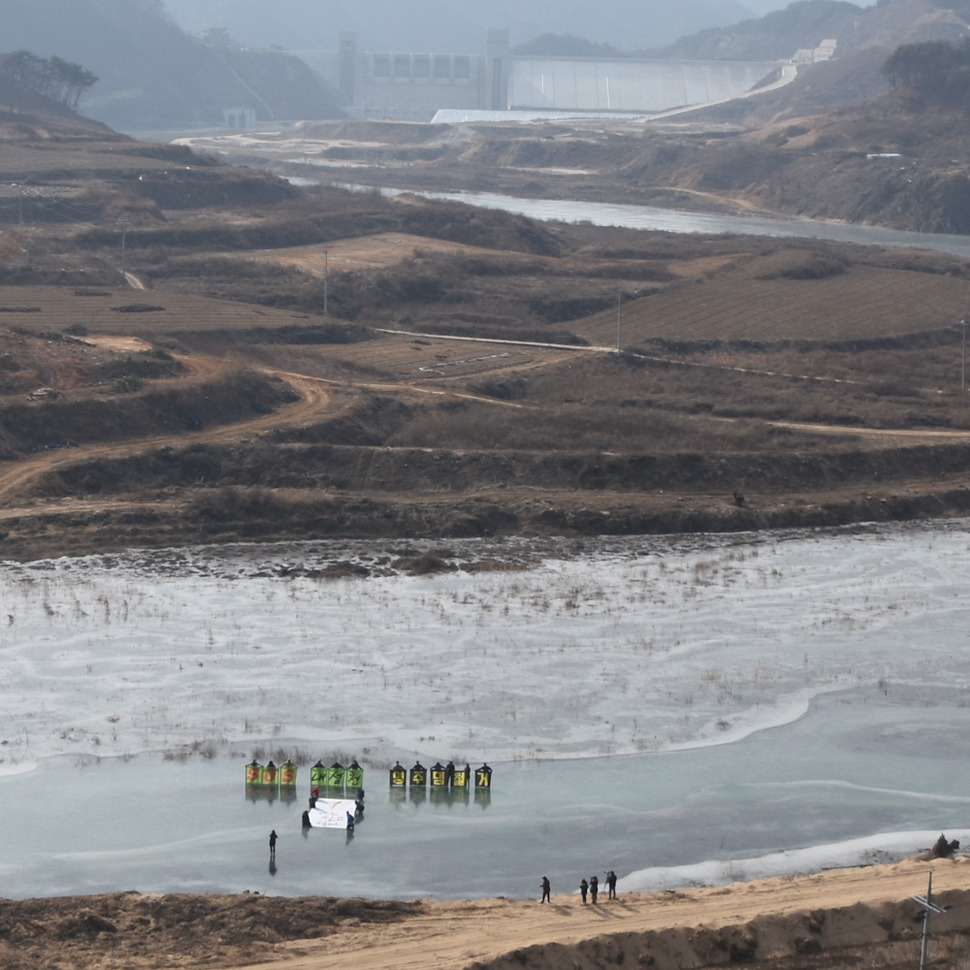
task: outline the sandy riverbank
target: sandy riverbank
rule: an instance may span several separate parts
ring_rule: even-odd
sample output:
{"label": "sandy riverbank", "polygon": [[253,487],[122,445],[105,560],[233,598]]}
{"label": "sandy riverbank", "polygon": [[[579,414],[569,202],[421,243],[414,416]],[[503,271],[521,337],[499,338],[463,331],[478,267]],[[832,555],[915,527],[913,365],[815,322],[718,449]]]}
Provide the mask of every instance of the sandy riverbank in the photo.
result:
{"label": "sandy riverbank", "polygon": [[953,909],[934,919],[933,947],[952,956],[963,949],[970,923],[970,859],[958,858],[839,870],[680,892],[620,894],[618,899],[584,907],[571,888],[554,886],[551,906],[532,900],[493,899],[451,902],[390,903],[310,897],[295,899],[247,894],[220,896],[113,894],[98,896],[0,902],[0,961],[6,967],[97,969],[179,967],[210,968],[251,967],[278,970],[388,970],[441,970],[534,968],[540,970],[628,966],[670,970],[770,960],[773,966],[795,967],[803,958],[814,967],[827,966],[826,956],[876,952],[879,967],[909,961],[919,953],[920,909],[909,897],[926,893],[928,872],[933,871],[935,900]]}

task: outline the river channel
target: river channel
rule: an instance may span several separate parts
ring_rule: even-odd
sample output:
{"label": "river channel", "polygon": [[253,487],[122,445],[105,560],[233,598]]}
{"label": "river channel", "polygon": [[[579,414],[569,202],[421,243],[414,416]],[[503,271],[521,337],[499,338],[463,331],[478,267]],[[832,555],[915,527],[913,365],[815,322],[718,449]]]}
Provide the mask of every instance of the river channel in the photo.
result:
{"label": "river channel", "polygon": [[[970,236],[913,232],[880,227],[820,220],[779,218],[745,214],[716,214],[628,204],[523,198],[495,193],[465,192],[452,193],[410,192],[383,188],[382,193],[388,195],[413,194],[427,198],[458,202],[482,208],[497,209],[544,221],[559,221],[569,223],[589,222],[594,225],[676,233],[727,234],[821,239],[839,242],[890,247],[931,249],[959,256],[970,256]],[[341,186],[371,191],[369,186]]]}

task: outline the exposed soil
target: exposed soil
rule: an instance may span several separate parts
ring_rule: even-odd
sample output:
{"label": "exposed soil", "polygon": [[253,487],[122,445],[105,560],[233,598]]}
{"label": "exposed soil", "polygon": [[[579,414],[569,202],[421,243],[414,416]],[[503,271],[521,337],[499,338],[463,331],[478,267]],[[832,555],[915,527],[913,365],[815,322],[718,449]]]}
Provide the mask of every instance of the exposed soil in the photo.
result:
{"label": "exposed soil", "polygon": [[[970,502],[970,402],[960,391],[961,332],[950,323],[965,302],[964,266],[951,257],[766,240],[686,239],[575,227],[550,230],[495,216],[485,230],[521,245],[531,232],[539,254],[387,232],[334,243],[333,273],[318,249],[253,250],[222,261],[207,281],[232,280],[235,302],[196,294],[198,263],[184,259],[139,295],[88,275],[85,285],[0,286],[0,456],[2,554],[13,558],[204,541],[341,536],[610,534],[739,530],[967,513]],[[369,201],[389,218],[447,227],[461,209]],[[324,282],[332,304],[355,305],[353,320],[312,312]],[[266,288],[306,307],[275,308],[238,299]],[[622,297],[623,354],[615,353],[617,323],[616,288]],[[294,257],[303,262],[299,277],[273,276]]]}
{"label": "exposed soil", "polygon": [[[126,968],[252,968],[394,970],[513,970],[524,966],[536,970],[596,970],[616,966],[652,967],[656,970],[689,970],[738,964],[811,970],[851,966],[905,967],[918,962],[922,910],[909,897],[925,893],[928,862],[912,860],[903,863],[736,884],[727,887],[652,894],[627,893],[584,907],[573,890],[554,886],[551,905],[529,900],[379,902],[349,899],[264,897],[258,894],[214,896],[115,894],[45,900],[0,901],[0,957],[7,968],[102,970]],[[934,920],[929,965],[962,966],[970,943],[970,862],[960,859],[933,861],[934,902],[949,909]]]}

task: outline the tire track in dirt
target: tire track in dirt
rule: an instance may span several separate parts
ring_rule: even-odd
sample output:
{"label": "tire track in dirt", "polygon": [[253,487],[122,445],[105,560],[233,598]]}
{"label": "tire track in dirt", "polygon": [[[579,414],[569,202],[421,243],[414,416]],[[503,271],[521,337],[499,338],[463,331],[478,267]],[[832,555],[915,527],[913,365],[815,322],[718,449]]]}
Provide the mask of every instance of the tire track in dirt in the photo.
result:
{"label": "tire track in dirt", "polygon": [[970,441],[970,430],[936,429],[901,429],[866,427],[861,427],[850,425],[833,425],[777,421],[769,422],[772,427],[789,429],[807,433],[849,435],[860,435],[872,438],[902,439],[911,445],[915,443],[934,443],[938,444],[942,441]]}
{"label": "tire track in dirt", "polygon": [[[299,401],[268,415],[254,415],[252,419],[211,428],[108,443],[94,443],[39,454],[0,465],[0,505],[21,492],[40,477],[59,468],[91,460],[123,458],[166,447],[183,448],[195,444],[221,444],[284,427],[308,423],[345,412],[352,404],[350,396],[339,391],[347,381],[313,376],[280,368],[260,367],[262,371],[288,382],[299,394]],[[909,445],[970,441],[970,431],[946,429],[894,429],[793,422],[767,422],[773,426],[807,434],[862,437],[891,443],[894,439]],[[527,404],[507,401],[442,386],[426,386],[412,382],[374,381],[354,384],[352,388],[418,399],[427,395],[450,396],[501,407],[528,408]],[[0,508],[0,519],[34,514],[43,509],[94,512],[121,507],[132,509],[147,503],[156,508],[160,503],[128,502],[111,498],[100,501],[62,499],[49,503],[40,500],[25,506]],[[581,347],[559,344],[412,333],[408,331],[382,331],[431,339],[539,347],[568,354],[579,352],[616,353],[616,347]],[[200,355],[180,355],[180,360],[190,368],[191,376],[177,380],[198,382],[222,377],[236,365],[223,359]],[[690,366],[720,366],[652,357],[646,359],[672,364],[685,363]],[[517,372],[523,368],[520,360],[497,372]]]}
{"label": "tire track in dirt", "polygon": [[[168,447],[183,448],[193,444],[219,444],[285,427],[337,416],[350,405],[340,394],[341,403],[337,405],[338,396],[334,390],[347,382],[341,380],[312,376],[289,370],[260,366],[261,371],[284,380],[299,393],[301,399],[283,410],[212,428],[101,444],[93,443],[45,452],[0,465],[0,503],[21,491],[38,478],[59,468],[91,460],[125,458],[147,451]],[[354,389],[410,396],[452,396],[503,407],[521,408],[525,405],[474,394],[439,388],[385,381],[356,383]],[[234,365],[224,360],[203,355],[180,355],[179,360],[191,369],[191,378],[179,379],[197,381],[216,379],[231,370]],[[114,507],[133,508],[140,504],[107,500],[99,503],[70,501],[71,510],[94,512]],[[34,505],[0,509],[0,518],[9,518],[36,513],[43,502]]]}
{"label": "tire track in dirt", "polygon": [[[334,398],[328,380],[290,372],[264,368],[265,372],[287,381],[300,395],[300,400],[280,411],[265,415],[254,415],[252,419],[211,428],[101,444],[95,443],[40,453],[11,463],[0,464],[0,502],[19,491],[41,476],[56,469],[86,461],[129,457],[145,451],[168,447],[181,448],[197,443],[214,444],[223,443],[288,425],[298,424],[315,419],[328,412]],[[192,381],[212,379],[224,375],[234,365],[210,357],[191,355],[178,358],[192,370]],[[10,517],[15,510],[0,511],[0,516]],[[101,503],[93,509],[107,507],[108,503]]]}
{"label": "tire track in dirt", "polygon": [[[801,432],[834,435],[859,435],[877,438],[901,438],[910,443],[938,443],[942,440],[957,441],[970,441],[970,430],[948,429],[907,429],[873,428],[851,425],[832,425],[783,421],[768,421],[769,425]],[[624,356],[665,365],[690,367],[733,372],[749,375],[837,384],[851,384],[864,386],[865,382],[839,378],[830,378],[740,367],[700,361],[686,361],[678,358],[648,355],[622,350]],[[617,354],[617,347],[546,343],[535,341],[519,341],[503,338],[479,338],[397,330],[379,330],[388,334],[412,336],[430,340],[460,341],[506,345],[516,345],[575,353]],[[744,419],[719,416],[718,420],[733,422]],[[473,399],[497,403],[495,399],[478,397]],[[524,368],[513,364],[507,370],[520,370]]]}

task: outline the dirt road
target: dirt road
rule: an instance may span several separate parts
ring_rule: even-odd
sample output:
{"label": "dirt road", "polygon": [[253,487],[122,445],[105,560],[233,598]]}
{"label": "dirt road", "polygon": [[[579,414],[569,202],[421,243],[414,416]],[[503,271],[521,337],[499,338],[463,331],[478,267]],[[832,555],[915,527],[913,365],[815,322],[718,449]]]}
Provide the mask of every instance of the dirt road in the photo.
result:
{"label": "dirt road", "polygon": [[[815,875],[755,881],[726,887],[653,894],[620,894],[618,900],[583,906],[576,895],[559,895],[554,886],[551,906],[532,900],[488,900],[454,903],[428,902],[420,915],[386,926],[350,926],[317,941],[300,940],[281,947],[280,959],[255,965],[254,970],[327,970],[351,966],[356,970],[427,970],[463,970],[475,964],[488,964],[510,954],[510,966],[523,965],[522,950],[554,944],[572,947],[610,935],[620,935],[610,945],[622,947],[633,966],[648,948],[656,970],[727,962],[728,953],[703,952],[707,944],[694,933],[688,934],[697,959],[662,955],[660,951],[670,946],[669,940],[652,947],[643,935],[680,928],[717,930],[771,917],[772,931],[756,930],[758,960],[775,951],[791,953],[793,937],[814,932],[807,926],[814,919],[819,946],[856,945],[910,932],[919,907],[909,902],[911,895],[925,893],[929,869],[934,871],[934,897],[949,902],[957,891],[970,892],[970,860],[926,862],[911,860],[898,865],[823,872]],[[970,928],[970,912],[965,904],[936,919],[939,931]],[[894,929],[880,907],[903,904]],[[563,962],[562,966],[587,966],[578,962]]]}
{"label": "dirt road", "polygon": [[[402,408],[431,401],[460,406],[470,400],[508,414],[533,408],[532,402],[479,393],[467,376],[480,366],[492,382],[518,377],[525,371],[548,366],[552,358],[615,353],[615,348],[597,346],[578,347],[528,341],[485,340],[397,331],[386,359],[376,363],[371,345],[371,380],[354,380],[303,373],[299,355],[286,355],[274,366],[266,361],[254,366],[288,383],[297,393],[293,402],[222,424],[155,435],[143,428],[139,436],[41,451],[0,465],[0,540],[8,557],[28,558],[85,551],[92,546],[181,540],[193,491],[180,487],[148,496],[140,486],[120,490],[92,489],[84,496],[65,496],[55,481],[50,492],[38,486],[52,473],[96,460],[121,460],[167,448],[179,451],[248,442],[282,428],[309,427],[353,415],[364,394],[395,401]],[[501,506],[527,529],[548,529],[550,509],[558,528],[599,528],[586,514],[588,489],[558,493],[559,484],[529,450],[518,455],[521,468],[531,463],[542,475],[510,484],[494,463],[479,467],[476,453],[449,449],[457,468],[453,479],[468,481],[464,490],[443,503],[436,469],[408,465],[410,451],[432,452],[433,446],[366,444],[340,446],[358,449],[366,468],[375,453],[390,459],[371,499],[380,507],[381,528],[412,529],[416,515],[424,528],[470,528],[492,531]],[[878,493],[866,478],[853,480],[853,491],[813,492],[812,504],[832,510],[808,516],[814,524],[844,522],[844,516],[929,513],[966,510],[965,496],[946,474],[899,476],[890,462],[884,477],[892,491]],[[635,489],[617,478],[618,490],[598,486],[597,501],[627,516],[623,528],[675,531],[683,527],[685,508],[692,528],[720,529],[727,495],[716,483]],[[786,432],[846,439],[861,451],[959,443],[970,440],[970,431],[946,429],[900,429],[790,422],[774,423]],[[286,519],[295,535],[302,530],[294,514],[323,515],[312,503],[326,494],[328,520],[345,529],[361,528],[360,510],[351,504],[372,486],[351,462],[345,470],[353,489],[299,489],[286,497],[274,488],[277,505],[292,504]],[[800,525],[806,523],[804,489],[798,484],[763,491],[746,505],[765,523]],[[187,372],[166,382],[170,388],[226,380],[239,362],[196,353],[178,355]],[[256,529],[247,521],[245,535],[279,535],[284,518],[275,512]],[[115,334],[109,340],[127,349],[137,349],[136,338]],[[480,345],[498,343],[515,352],[482,352]],[[393,493],[386,482],[414,483]],[[220,527],[229,535],[242,526],[232,523]],[[720,417],[725,427],[745,419]],[[602,457],[616,458],[619,452],[600,449]],[[862,504],[846,510],[845,502]]]}
{"label": "dirt road", "polygon": [[164,968],[286,970],[600,970],[619,966],[663,970],[692,970],[743,963],[781,970],[837,970],[853,966],[905,970],[917,965],[923,912],[911,897],[926,894],[928,873],[933,870],[933,901],[949,909],[932,920],[931,965],[965,966],[970,927],[970,859],[918,861],[740,883],[725,887],[645,894],[620,892],[618,900],[583,906],[577,894],[553,885],[552,904],[540,904],[536,898],[401,902],[313,896],[294,898],[245,892],[232,895],[144,894],[133,892],[28,900],[0,900],[0,966],[23,970],[160,970]]}
{"label": "dirt road", "polygon": [[[13,463],[0,464],[0,501],[8,500],[42,475],[62,467],[89,460],[126,457],[146,450],[168,447],[182,447],[201,442],[211,444],[235,440],[242,436],[258,434],[281,426],[303,423],[318,417],[331,407],[333,398],[329,381],[289,372],[272,371],[278,376],[290,383],[301,396],[297,402],[279,412],[254,416],[249,420],[192,432],[181,431],[176,434],[166,434],[144,439],[92,444],[41,452]],[[215,379],[232,365],[196,354],[181,358],[191,371],[191,380]],[[0,509],[0,517],[24,515],[25,509]]]}

